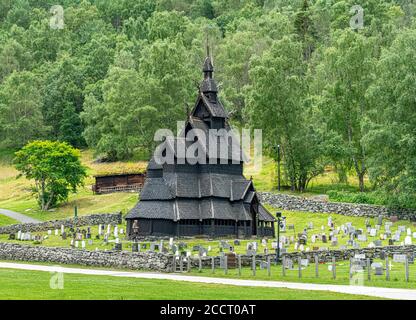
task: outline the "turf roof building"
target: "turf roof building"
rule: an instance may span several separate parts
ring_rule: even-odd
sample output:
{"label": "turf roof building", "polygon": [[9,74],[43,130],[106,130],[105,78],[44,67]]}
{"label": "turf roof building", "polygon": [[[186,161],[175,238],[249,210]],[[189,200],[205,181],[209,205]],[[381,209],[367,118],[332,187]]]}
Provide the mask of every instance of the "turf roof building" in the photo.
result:
{"label": "turf roof building", "polygon": [[[210,57],[206,57],[203,67],[204,78],[201,84],[196,103],[186,122],[180,137],[166,140],[162,146],[164,155],[168,152],[172,153],[173,163],[163,163],[157,158],[153,157],[148,164],[146,181],[140,195],[140,200],[126,217],[129,237],[153,235],[158,236],[192,236],[196,235],[248,237],[253,235],[266,236],[274,236],[274,218],[259,201],[252,180],[245,179],[243,172],[244,155],[239,144],[232,137],[231,127],[228,123],[228,116],[218,97],[217,85],[213,77],[213,67]],[[200,143],[201,147],[194,157],[190,159],[188,151],[194,143]],[[192,130],[192,140],[185,139]],[[222,152],[224,146],[226,146],[226,152]],[[185,151],[181,150],[181,145]]]}

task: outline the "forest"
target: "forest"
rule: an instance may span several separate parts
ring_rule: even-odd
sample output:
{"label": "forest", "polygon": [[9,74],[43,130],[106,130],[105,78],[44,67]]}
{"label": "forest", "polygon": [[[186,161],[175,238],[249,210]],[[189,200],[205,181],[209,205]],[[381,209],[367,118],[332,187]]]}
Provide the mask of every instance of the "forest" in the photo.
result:
{"label": "forest", "polygon": [[75,147],[92,149],[96,155],[108,161],[128,160],[140,155],[147,159],[154,146],[153,135],[158,128],[176,129],[176,121],[185,119],[187,108],[195,102],[198,85],[202,78],[201,69],[208,44],[214,62],[216,78],[220,88],[220,99],[229,113],[233,127],[263,129],[263,150],[267,156],[277,160],[277,145],[281,146],[284,183],[293,191],[305,192],[310,181],[329,166],[334,169],[340,182],[346,182],[349,175],[357,176],[360,191],[374,192],[391,206],[416,207],[416,5],[410,0],[113,0],[60,0],[57,4],[39,0],[0,0],[0,149],[17,150],[33,140],[65,141]]}

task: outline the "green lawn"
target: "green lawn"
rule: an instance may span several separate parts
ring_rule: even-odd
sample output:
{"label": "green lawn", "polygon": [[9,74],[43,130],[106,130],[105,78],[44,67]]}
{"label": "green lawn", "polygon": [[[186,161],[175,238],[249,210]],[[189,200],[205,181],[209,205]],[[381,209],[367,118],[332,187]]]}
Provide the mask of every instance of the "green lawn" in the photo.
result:
{"label": "green lawn", "polygon": [[151,300],[162,299],[178,300],[185,299],[194,300],[199,299],[203,300],[216,299],[233,300],[231,299],[244,300],[326,300],[375,299],[366,296],[342,294],[323,291],[307,291],[278,288],[268,288],[246,287],[193,283],[165,280],[125,278],[120,278],[105,276],[96,276],[69,274],[63,274],[63,289],[50,289],[50,282],[53,275],[47,272],[0,269],[0,299],[75,299],[88,300],[93,299],[108,300],[125,300],[129,299],[142,300]]}
{"label": "green lawn", "polygon": [[7,216],[0,214],[0,226],[2,226],[14,224],[18,223],[17,221]]}
{"label": "green lawn", "polygon": [[[409,282],[405,282],[405,271],[404,264],[394,262],[390,259],[391,265],[390,276],[390,280],[386,280],[386,276],[376,276],[371,269],[371,277],[368,281],[367,269],[354,273],[353,279],[350,281],[349,272],[349,261],[336,261],[336,278],[333,280],[333,275],[329,268],[333,263],[323,263],[319,264],[319,277],[317,278],[315,274],[315,266],[314,262],[310,263],[307,267],[302,267],[301,278],[299,278],[299,274],[297,262],[294,262],[294,269],[286,269],[284,276],[282,272],[282,264],[276,265],[272,262],[271,273],[270,277],[266,269],[260,269],[258,262],[255,276],[250,267],[243,267],[240,276],[237,269],[229,269],[226,275],[223,269],[216,268],[213,273],[210,267],[203,268],[200,272],[197,267],[190,270],[192,272],[185,272],[186,275],[195,275],[211,277],[218,277],[257,280],[266,280],[309,283],[325,284],[344,285],[352,284],[378,287],[397,288],[416,289],[416,265],[409,263]],[[384,268],[385,262],[375,258],[374,262],[381,262]]]}

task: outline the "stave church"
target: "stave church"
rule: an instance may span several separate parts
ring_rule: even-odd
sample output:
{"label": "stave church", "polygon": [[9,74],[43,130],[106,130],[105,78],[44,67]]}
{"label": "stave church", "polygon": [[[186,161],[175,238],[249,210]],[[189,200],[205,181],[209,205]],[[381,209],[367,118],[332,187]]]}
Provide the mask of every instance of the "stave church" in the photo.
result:
{"label": "stave church", "polygon": [[[218,89],[213,74],[214,70],[211,58],[208,54],[203,65],[203,77],[194,107],[188,115],[181,135],[163,143],[163,155],[170,151],[173,161],[162,163],[158,157],[153,156],[147,167],[147,177],[140,195],[140,200],[126,217],[128,235],[130,239],[146,236],[201,236],[215,237],[230,236],[240,238],[255,236],[275,236],[275,219],[260,202],[252,180],[243,177],[243,168],[245,156],[238,144],[237,149],[235,139],[229,139],[232,134],[227,113],[218,97]],[[197,155],[193,154],[195,158],[189,157],[189,148],[200,142],[204,141]],[[192,142],[185,138],[191,131],[194,132]],[[228,152],[220,152],[223,146],[227,147]],[[185,152],[178,147],[183,146]],[[213,135],[211,131],[218,132]]]}

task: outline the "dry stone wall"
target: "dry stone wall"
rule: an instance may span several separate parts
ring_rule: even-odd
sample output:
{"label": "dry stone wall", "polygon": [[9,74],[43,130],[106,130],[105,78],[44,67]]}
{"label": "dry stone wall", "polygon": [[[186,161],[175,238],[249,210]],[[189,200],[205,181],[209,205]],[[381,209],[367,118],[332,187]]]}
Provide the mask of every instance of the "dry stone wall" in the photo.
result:
{"label": "dry stone wall", "polygon": [[0,260],[10,260],[54,263],[61,264],[76,264],[95,267],[122,268],[137,270],[168,272],[172,271],[172,256],[160,253],[152,252],[137,252],[115,251],[91,251],[68,248],[47,247],[39,246],[24,245],[12,243],[0,243]]}
{"label": "dry stone wall", "polygon": [[[72,227],[74,224],[74,218],[67,218],[69,219],[49,221],[37,223],[30,223],[18,224],[0,227],[0,234],[6,234],[17,233],[19,230],[25,232],[38,232],[56,229],[60,229],[62,224],[66,227]],[[83,216],[79,216],[77,222],[76,226],[89,226],[103,224],[122,224],[122,213],[110,213],[108,214],[95,214]]]}
{"label": "dry stone wall", "polygon": [[404,220],[410,219],[411,220],[416,221],[416,211],[409,209],[391,209],[383,206],[335,202],[329,202],[304,198],[304,197],[266,192],[259,192],[259,198],[264,203],[285,210],[296,211],[313,212],[336,213],[348,216],[369,217],[376,217],[380,215],[384,217],[395,215]]}

